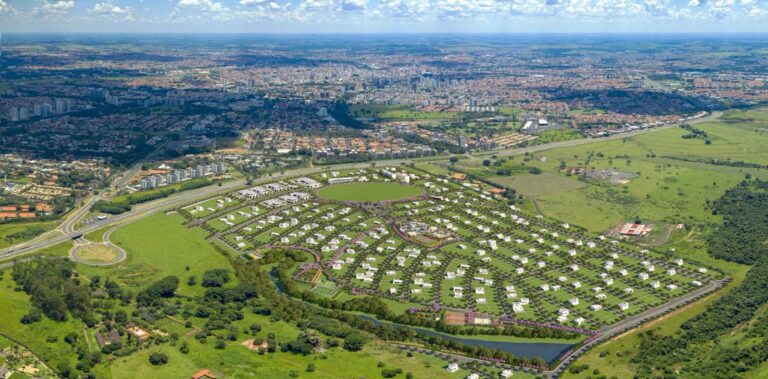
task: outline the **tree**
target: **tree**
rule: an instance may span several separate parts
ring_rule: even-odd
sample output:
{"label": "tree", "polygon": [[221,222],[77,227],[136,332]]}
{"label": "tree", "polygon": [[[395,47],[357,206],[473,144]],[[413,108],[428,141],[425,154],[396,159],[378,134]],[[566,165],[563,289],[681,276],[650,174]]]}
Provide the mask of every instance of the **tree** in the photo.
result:
{"label": "tree", "polygon": [[150,306],[159,305],[161,298],[169,298],[174,296],[179,284],[179,278],[175,276],[168,276],[153,283],[143,291],[138,293],[136,297],[137,303],[142,306]]}
{"label": "tree", "polygon": [[458,162],[459,158],[454,156],[452,156],[451,158],[450,156],[451,167],[452,167]]}
{"label": "tree", "polygon": [[225,269],[213,269],[207,271],[203,274],[203,278],[201,284],[204,287],[221,287],[230,281],[229,271]]}
{"label": "tree", "polygon": [[149,359],[150,364],[157,366],[158,365],[163,365],[168,363],[168,357],[165,353],[159,352],[154,352],[150,354]]}
{"label": "tree", "polygon": [[345,338],[343,348],[349,351],[360,351],[364,346],[367,341],[365,337],[358,333],[352,333]]}
{"label": "tree", "polygon": [[190,350],[189,346],[185,340],[180,346],[179,351],[183,354],[188,354]]}

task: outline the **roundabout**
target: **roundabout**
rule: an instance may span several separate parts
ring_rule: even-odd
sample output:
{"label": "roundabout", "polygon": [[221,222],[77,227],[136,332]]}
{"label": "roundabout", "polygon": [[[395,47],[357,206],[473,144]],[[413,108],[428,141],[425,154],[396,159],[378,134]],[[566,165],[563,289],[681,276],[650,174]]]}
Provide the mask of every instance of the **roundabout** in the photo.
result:
{"label": "roundabout", "polygon": [[377,202],[398,201],[412,199],[425,195],[425,191],[417,186],[397,183],[379,182],[373,182],[371,183],[354,183],[338,184],[325,187],[316,191],[317,196],[325,200],[338,201],[367,202]]}
{"label": "roundabout", "polygon": [[91,266],[107,266],[116,264],[123,261],[127,256],[126,252],[118,246],[113,244],[109,241],[109,237],[115,228],[106,232],[103,238],[105,242],[99,243],[95,243],[81,238],[75,241],[75,245],[70,251],[69,255],[70,259],[78,263]]}

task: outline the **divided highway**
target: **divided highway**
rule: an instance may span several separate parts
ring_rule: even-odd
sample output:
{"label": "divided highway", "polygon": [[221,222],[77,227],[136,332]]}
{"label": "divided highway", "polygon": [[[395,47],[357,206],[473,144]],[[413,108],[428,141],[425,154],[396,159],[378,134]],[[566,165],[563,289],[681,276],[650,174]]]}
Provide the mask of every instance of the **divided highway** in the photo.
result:
{"label": "divided highway", "polygon": [[[49,237],[48,233],[36,239],[15,246],[0,250],[0,261],[10,259],[67,241],[89,232],[97,230],[105,226],[121,222],[132,221],[142,218],[163,210],[180,206],[215,194],[229,192],[245,185],[245,179],[224,182],[221,186],[210,186],[175,194],[169,197],[142,204],[135,205],[131,211],[103,220],[94,222],[80,229],[75,229],[78,223],[90,210],[91,205],[102,197],[99,195],[91,197],[85,204],[69,216],[65,220],[57,229],[62,235],[54,237]],[[557,148],[575,146],[630,137],[661,129],[676,127],[679,123],[671,123],[656,128],[639,130],[596,139],[588,138],[557,142],[520,148],[514,148],[480,153],[469,156],[477,157],[492,154],[503,156],[517,155],[548,150]],[[369,167],[371,162],[363,162],[330,166],[317,166],[292,170],[283,174],[278,174],[254,180],[254,184],[294,176],[304,175],[330,169],[340,169]],[[397,165],[408,162],[424,162],[448,159],[444,156],[434,156],[421,158],[378,161],[382,165]],[[137,171],[141,165],[137,164],[124,174],[118,178],[114,185],[120,186],[125,184]],[[691,124],[712,121],[720,117],[722,112],[715,112],[704,117],[690,121]]]}

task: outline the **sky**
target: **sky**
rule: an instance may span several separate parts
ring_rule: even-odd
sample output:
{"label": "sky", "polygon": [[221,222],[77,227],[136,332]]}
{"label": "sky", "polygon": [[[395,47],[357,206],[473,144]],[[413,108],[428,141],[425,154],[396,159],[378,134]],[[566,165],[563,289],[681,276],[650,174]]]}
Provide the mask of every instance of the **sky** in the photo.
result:
{"label": "sky", "polygon": [[203,33],[764,33],[768,32],[768,0],[0,0],[0,32]]}

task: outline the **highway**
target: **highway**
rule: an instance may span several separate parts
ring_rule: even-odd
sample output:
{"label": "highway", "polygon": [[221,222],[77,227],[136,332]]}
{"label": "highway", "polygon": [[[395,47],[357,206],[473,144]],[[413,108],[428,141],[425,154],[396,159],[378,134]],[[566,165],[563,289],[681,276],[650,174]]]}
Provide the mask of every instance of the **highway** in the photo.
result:
{"label": "highway", "polygon": [[[87,214],[89,207],[82,207],[65,221],[69,226],[60,226],[61,235],[44,239],[37,239],[0,250],[0,261],[12,259],[49,247],[62,243],[77,237],[113,224],[131,222],[164,210],[169,210],[199,200],[219,194],[227,193],[246,186],[246,179],[240,179],[225,182],[220,185],[212,185],[198,189],[181,192],[168,197],[141,204],[134,205],[130,211],[101,220],[93,222],[78,229],[74,229],[77,224],[74,216]],[[278,174],[253,180],[253,185],[279,180],[288,177],[298,176],[332,169],[357,168],[370,167],[370,162],[357,163],[331,166],[318,166],[293,170],[282,174]],[[385,161],[387,165],[396,165],[412,160]]]}
{"label": "highway", "polygon": [[[245,186],[245,179],[224,182],[221,186],[210,186],[178,193],[165,198],[133,206],[131,211],[89,224],[76,230],[77,222],[90,211],[90,205],[81,207],[66,219],[58,229],[63,234],[55,237],[38,238],[15,246],[0,250],[0,261],[11,259],[45,248],[57,245],[80,235],[100,229],[108,225],[124,222],[131,222],[158,212],[176,207],[217,194],[226,193]],[[555,142],[527,147],[496,150],[469,155],[469,157],[480,157],[488,155],[508,156],[543,151],[557,148],[575,146],[626,138],[658,130],[677,127],[680,123],[671,123],[659,127],[618,134],[602,138],[589,138]],[[275,174],[253,180],[254,185],[260,183],[278,180],[288,177],[297,176],[328,170],[370,167],[371,162],[362,162],[329,166],[316,166],[288,171],[282,174]],[[378,161],[378,165],[398,165],[402,163],[447,160],[447,156],[432,156],[419,158]],[[692,124],[711,121],[720,117],[722,112],[716,112],[688,123]],[[125,182],[133,175],[130,171],[137,170],[141,165],[137,165],[120,177],[116,183]],[[101,197],[95,195],[86,204],[92,204]]]}
{"label": "highway", "polygon": [[[102,198],[100,194],[92,197],[66,219],[56,230],[62,234],[51,238],[46,232],[45,238],[39,238],[14,246],[0,250],[0,270],[14,265],[9,260],[19,258],[45,248],[54,246],[108,226],[126,224],[162,211],[168,210],[213,196],[228,193],[246,186],[246,179],[238,179],[172,195],[168,197],[133,206],[131,211],[102,220],[96,221],[77,229],[78,223],[89,211],[92,204]],[[578,348],[551,371],[543,372],[547,377],[557,377],[579,356],[598,344],[608,339],[637,327],[650,320],[661,316],[672,310],[683,306],[723,287],[728,282],[720,280],[669,302],[601,329],[597,338]],[[649,129],[641,130],[594,139],[590,138],[557,142],[521,148],[516,148],[479,153],[468,156],[475,158],[493,154],[500,156],[509,156],[620,139],[634,136],[657,130],[677,127],[676,123]],[[371,167],[371,161],[330,166],[317,166],[293,170],[280,174],[275,174],[253,180],[252,185],[329,170]],[[403,163],[447,160],[448,156],[435,156],[411,159],[401,159],[376,162],[379,166],[398,165]],[[124,184],[135,174],[134,167],[116,180],[116,185]],[[696,123],[711,121],[721,116],[720,111],[691,122]],[[115,230],[117,226],[108,231],[106,238]]]}
{"label": "highway", "polygon": [[606,326],[600,329],[597,337],[586,343],[574,351],[557,365],[553,370],[543,373],[551,378],[556,378],[572,363],[581,355],[585,353],[590,349],[611,338],[631,330],[653,319],[660,317],[673,310],[684,306],[724,287],[730,281],[726,279],[714,281],[705,286],[656,307],[647,310],[637,315],[626,318],[614,324]]}
{"label": "highway", "polygon": [[[105,189],[94,196],[89,197],[83,204],[82,206],[69,215],[67,217],[63,223],[56,229],[62,233],[66,234],[74,232],[76,226],[81,220],[85,216],[89,213],[92,205],[103,198],[105,199],[109,199],[114,196],[103,196],[109,189]],[[141,163],[138,163],[116,178],[110,187],[114,187],[117,189],[112,193],[117,193],[118,189],[124,187],[128,182],[141,168]]]}

